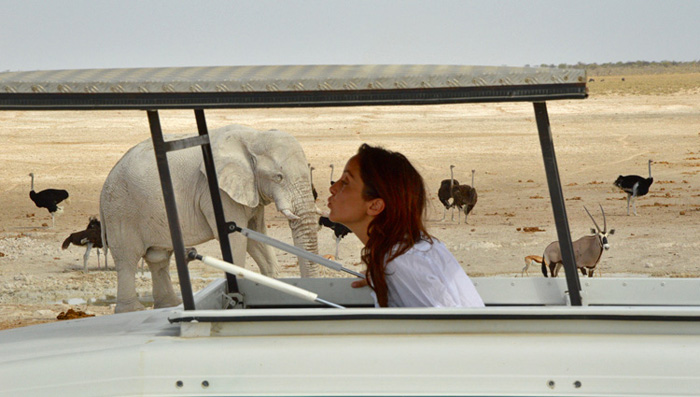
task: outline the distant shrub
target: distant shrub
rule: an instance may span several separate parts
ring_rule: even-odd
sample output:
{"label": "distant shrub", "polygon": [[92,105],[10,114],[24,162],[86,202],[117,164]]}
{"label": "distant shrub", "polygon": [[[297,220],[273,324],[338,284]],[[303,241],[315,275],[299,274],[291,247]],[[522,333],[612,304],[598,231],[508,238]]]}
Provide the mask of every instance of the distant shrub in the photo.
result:
{"label": "distant shrub", "polygon": [[558,68],[566,68],[585,69],[589,75],[600,76],[642,75],[651,74],[664,74],[675,73],[679,74],[692,73],[700,73],[700,60],[686,62],[668,61],[653,62],[643,61],[604,63],[600,64],[594,63],[584,63],[580,62],[574,65],[564,64],[560,64]]}

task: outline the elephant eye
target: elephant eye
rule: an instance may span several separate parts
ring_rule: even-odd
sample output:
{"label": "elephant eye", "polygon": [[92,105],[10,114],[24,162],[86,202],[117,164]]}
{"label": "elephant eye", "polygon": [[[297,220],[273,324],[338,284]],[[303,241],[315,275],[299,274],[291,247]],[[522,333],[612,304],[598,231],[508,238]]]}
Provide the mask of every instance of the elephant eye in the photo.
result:
{"label": "elephant eye", "polygon": [[275,182],[278,183],[282,182],[283,178],[283,175],[281,174],[276,174],[273,179],[274,179]]}

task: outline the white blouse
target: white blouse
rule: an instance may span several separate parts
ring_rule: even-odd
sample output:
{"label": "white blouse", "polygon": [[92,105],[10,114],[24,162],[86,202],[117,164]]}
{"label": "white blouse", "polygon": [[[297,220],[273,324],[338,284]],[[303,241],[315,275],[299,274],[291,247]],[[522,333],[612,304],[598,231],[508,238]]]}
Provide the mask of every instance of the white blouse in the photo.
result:
{"label": "white blouse", "polygon": [[[441,241],[433,239],[433,243],[423,240],[417,243],[405,253],[388,263],[386,267],[386,280],[388,288],[388,307],[483,307],[484,303],[470,279],[455,258]],[[373,294],[377,306],[376,296]]]}

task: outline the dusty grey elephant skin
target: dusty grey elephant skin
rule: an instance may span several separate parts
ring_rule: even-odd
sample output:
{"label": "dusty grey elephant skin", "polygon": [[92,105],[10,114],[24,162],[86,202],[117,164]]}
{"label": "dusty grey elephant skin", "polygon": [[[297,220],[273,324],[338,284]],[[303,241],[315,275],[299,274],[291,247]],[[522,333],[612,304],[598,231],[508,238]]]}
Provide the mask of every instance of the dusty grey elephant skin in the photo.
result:
{"label": "dusty grey elephant skin", "polygon": [[[317,232],[318,213],[312,196],[308,164],[301,146],[293,136],[277,130],[257,131],[247,127],[233,125],[209,131],[226,220],[265,234],[264,206],[273,202],[288,218],[294,245],[314,253],[318,253]],[[105,240],[105,255],[110,249],[118,275],[117,313],[144,309],[135,290],[135,276],[139,259],[144,258],[152,273],[154,308],[177,306],[181,302],[174,292],[169,274],[172,245],[152,142],[148,139],[131,148],[117,163],[106,178],[100,197],[100,210]],[[200,147],[194,147],[169,153],[168,157],[184,242],[189,247],[217,238],[215,220]],[[229,235],[235,264],[244,264],[247,251],[258,265],[262,274],[277,277],[279,266],[271,247],[244,238],[239,232]],[[318,277],[318,265],[299,259],[301,277]]]}

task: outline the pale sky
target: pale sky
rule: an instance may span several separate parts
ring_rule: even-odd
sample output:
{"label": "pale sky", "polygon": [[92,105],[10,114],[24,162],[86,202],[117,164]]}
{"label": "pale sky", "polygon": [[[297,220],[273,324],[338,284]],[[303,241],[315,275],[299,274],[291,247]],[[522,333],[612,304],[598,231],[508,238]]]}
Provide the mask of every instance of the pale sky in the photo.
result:
{"label": "pale sky", "polygon": [[343,1],[335,0],[255,0],[251,1],[221,0],[184,1],[178,0],[0,0],[2,19],[0,26],[0,71],[95,68],[244,65],[319,64],[444,64],[514,66],[586,62],[671,61],[700,60],[700,1],[694,0],[518,0],[490,1],[392,0]]}

